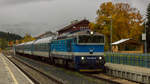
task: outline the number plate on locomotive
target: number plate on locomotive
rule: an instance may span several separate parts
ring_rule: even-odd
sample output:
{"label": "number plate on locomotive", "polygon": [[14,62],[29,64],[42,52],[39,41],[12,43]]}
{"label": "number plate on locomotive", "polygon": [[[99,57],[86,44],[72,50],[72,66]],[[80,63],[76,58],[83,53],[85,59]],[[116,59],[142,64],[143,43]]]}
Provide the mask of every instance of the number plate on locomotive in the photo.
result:
{"label": "number plate on locomotive", "polygon": [[87,59],[96,59],[96,57],[87,57]]}

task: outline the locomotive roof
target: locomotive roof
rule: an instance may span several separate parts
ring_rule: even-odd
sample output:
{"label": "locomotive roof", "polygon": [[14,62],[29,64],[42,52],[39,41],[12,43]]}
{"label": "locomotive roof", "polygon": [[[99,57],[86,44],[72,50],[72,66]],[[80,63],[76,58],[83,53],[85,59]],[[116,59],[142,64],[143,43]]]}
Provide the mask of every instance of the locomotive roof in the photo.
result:
{"label": "locomotive roof", "polygon": [[[91,31],[90,30],[88,31],[81,31],[74,34],[80,35],[84,34],[82,35],[86,34],[84,35],[89,34],[90,34]],[[94,32],[94,35],[104,35],[97,32]]]}
{"label": "locomotive roof", "polygon": [[[59,36],[58,36],[54,39],[62,39],[66,38],[73,37],[80,35],[90,35],[90,32],[92,31],[88,30],[86,31],[81,31],[69,34],[70,33],[63,34]],[[104,36],[104,35],[97,32],[94,32],[94,35],[99,35]]]}
{"label": "locomotive roof", "polygon": [[[72,33],[74,34],[69,34],[67,35],[68,37],[80,35],[90,35],[90,32],[92,31],[79,31],[81,32]],[[94,35],[99,35],[104,36],[104,35],[97,32],[94,32]]]}
{"label": "locomotive roof", "polygon": [[40,39],[39,39],[34,42],[34,44],[45,43],[49,43],[52,39],[52,37],[48,37]]}

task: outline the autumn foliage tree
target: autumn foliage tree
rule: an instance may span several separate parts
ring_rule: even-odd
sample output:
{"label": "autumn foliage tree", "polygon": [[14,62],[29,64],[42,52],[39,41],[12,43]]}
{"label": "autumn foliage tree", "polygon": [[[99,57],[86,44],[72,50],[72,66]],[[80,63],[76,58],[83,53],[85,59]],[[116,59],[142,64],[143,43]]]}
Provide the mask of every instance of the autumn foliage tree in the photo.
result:
{"label": "autumn foliage tree", "polygon": [[26,34],[22,40],[21,39],[21,43],[22,43],[35,40],[36,39],[31,36],[32,35]]}
{"label": "autumn foliage tree", "polygon": [[1,49],[5,49],[8,45],[8,41],[5,39],[0,39],[0,47]]}
{"label": "autumn foliage tree", "polygon": [[11,42],[8,42],[8,46],[13,46],[14,42],[13,41],[9,41]]}
{"label": "autumn foliage tree", "polygon": [[97,11],[97,14],[96,23],[91,23],[89,24],[91,29],[95,31],[99,32],[105,35],[106,41],[106,46],[104,46],[108,49],[110,42],[110,34],[111,22],[112,24],[112,42],[125,38],[131,38],[137,40],[139,40],[141,36],[143,29],[144,28],[142,24],[143,22],[142,17],[139,11],[135,8],[131,8],[131,6],[129,4],[125,3],[117,3],[113,4],[112,2],[109,2],[105,3],[101,4],[101,5]]}

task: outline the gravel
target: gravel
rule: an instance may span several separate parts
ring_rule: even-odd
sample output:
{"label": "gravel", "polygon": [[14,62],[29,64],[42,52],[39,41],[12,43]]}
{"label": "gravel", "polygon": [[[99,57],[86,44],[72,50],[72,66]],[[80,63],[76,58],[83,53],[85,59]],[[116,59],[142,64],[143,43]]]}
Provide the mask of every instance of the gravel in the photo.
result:
{"label": "gravel", "polygon": [[16,57],[25,62],[28,64],[29,64],[38,69],[49,75],[54,77],[55,78],[59,80],[61,80],[65,82],[65,84],[112,84],[108,82],[107,81],[95,79],[90,77],[88,77],[78,72],[65,69],[65,68],[58,67],[44,63],[40,62],[41,61],[36,61],[28,58],[17,55]]}

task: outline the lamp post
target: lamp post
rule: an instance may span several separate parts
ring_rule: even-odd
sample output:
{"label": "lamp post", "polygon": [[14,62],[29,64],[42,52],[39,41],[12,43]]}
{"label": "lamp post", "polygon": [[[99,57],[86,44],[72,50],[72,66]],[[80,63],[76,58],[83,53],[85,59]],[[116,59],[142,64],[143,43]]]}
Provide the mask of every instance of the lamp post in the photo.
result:
{"label": "lamp post", "polygon": [[146,20],[148,19],[144,19],[144,33],[142,35],[142,40],[146,41],[144,43],[144,52],[147,53],[147,42],[146,39],[147,41],[146,36],[146,30],[147,32],[146,27]]}
{"label": "lamp post", "polygon": [[145,26],[144,24],[145,28],[145,53],[147,53],[147,42],[146,39],[147,41],[146,34],[146,20],[148,19],[145,19]]}
{"label": "lamp post", "polygon": [[112,52],[112,22],[113,24],[112,16],[109,17],[104,20],[108,20],[109,18],[110,22],[110,26],[111,24],[110,29],[110,42],[109,47],[110,45],[109,49],[110,47],[109,51]]}
{"label": "lamp post", "polygon": [[111,37],[110,48],[111,53],[112,51],[112,15],[111,17],[111,24],[110,33]]}
{"label": "lamp post", "polygon": [[110,19],[110,52],[112,52],[112,24],[113,22],[112,17],[113,16],[109,17],[106,19]]}

